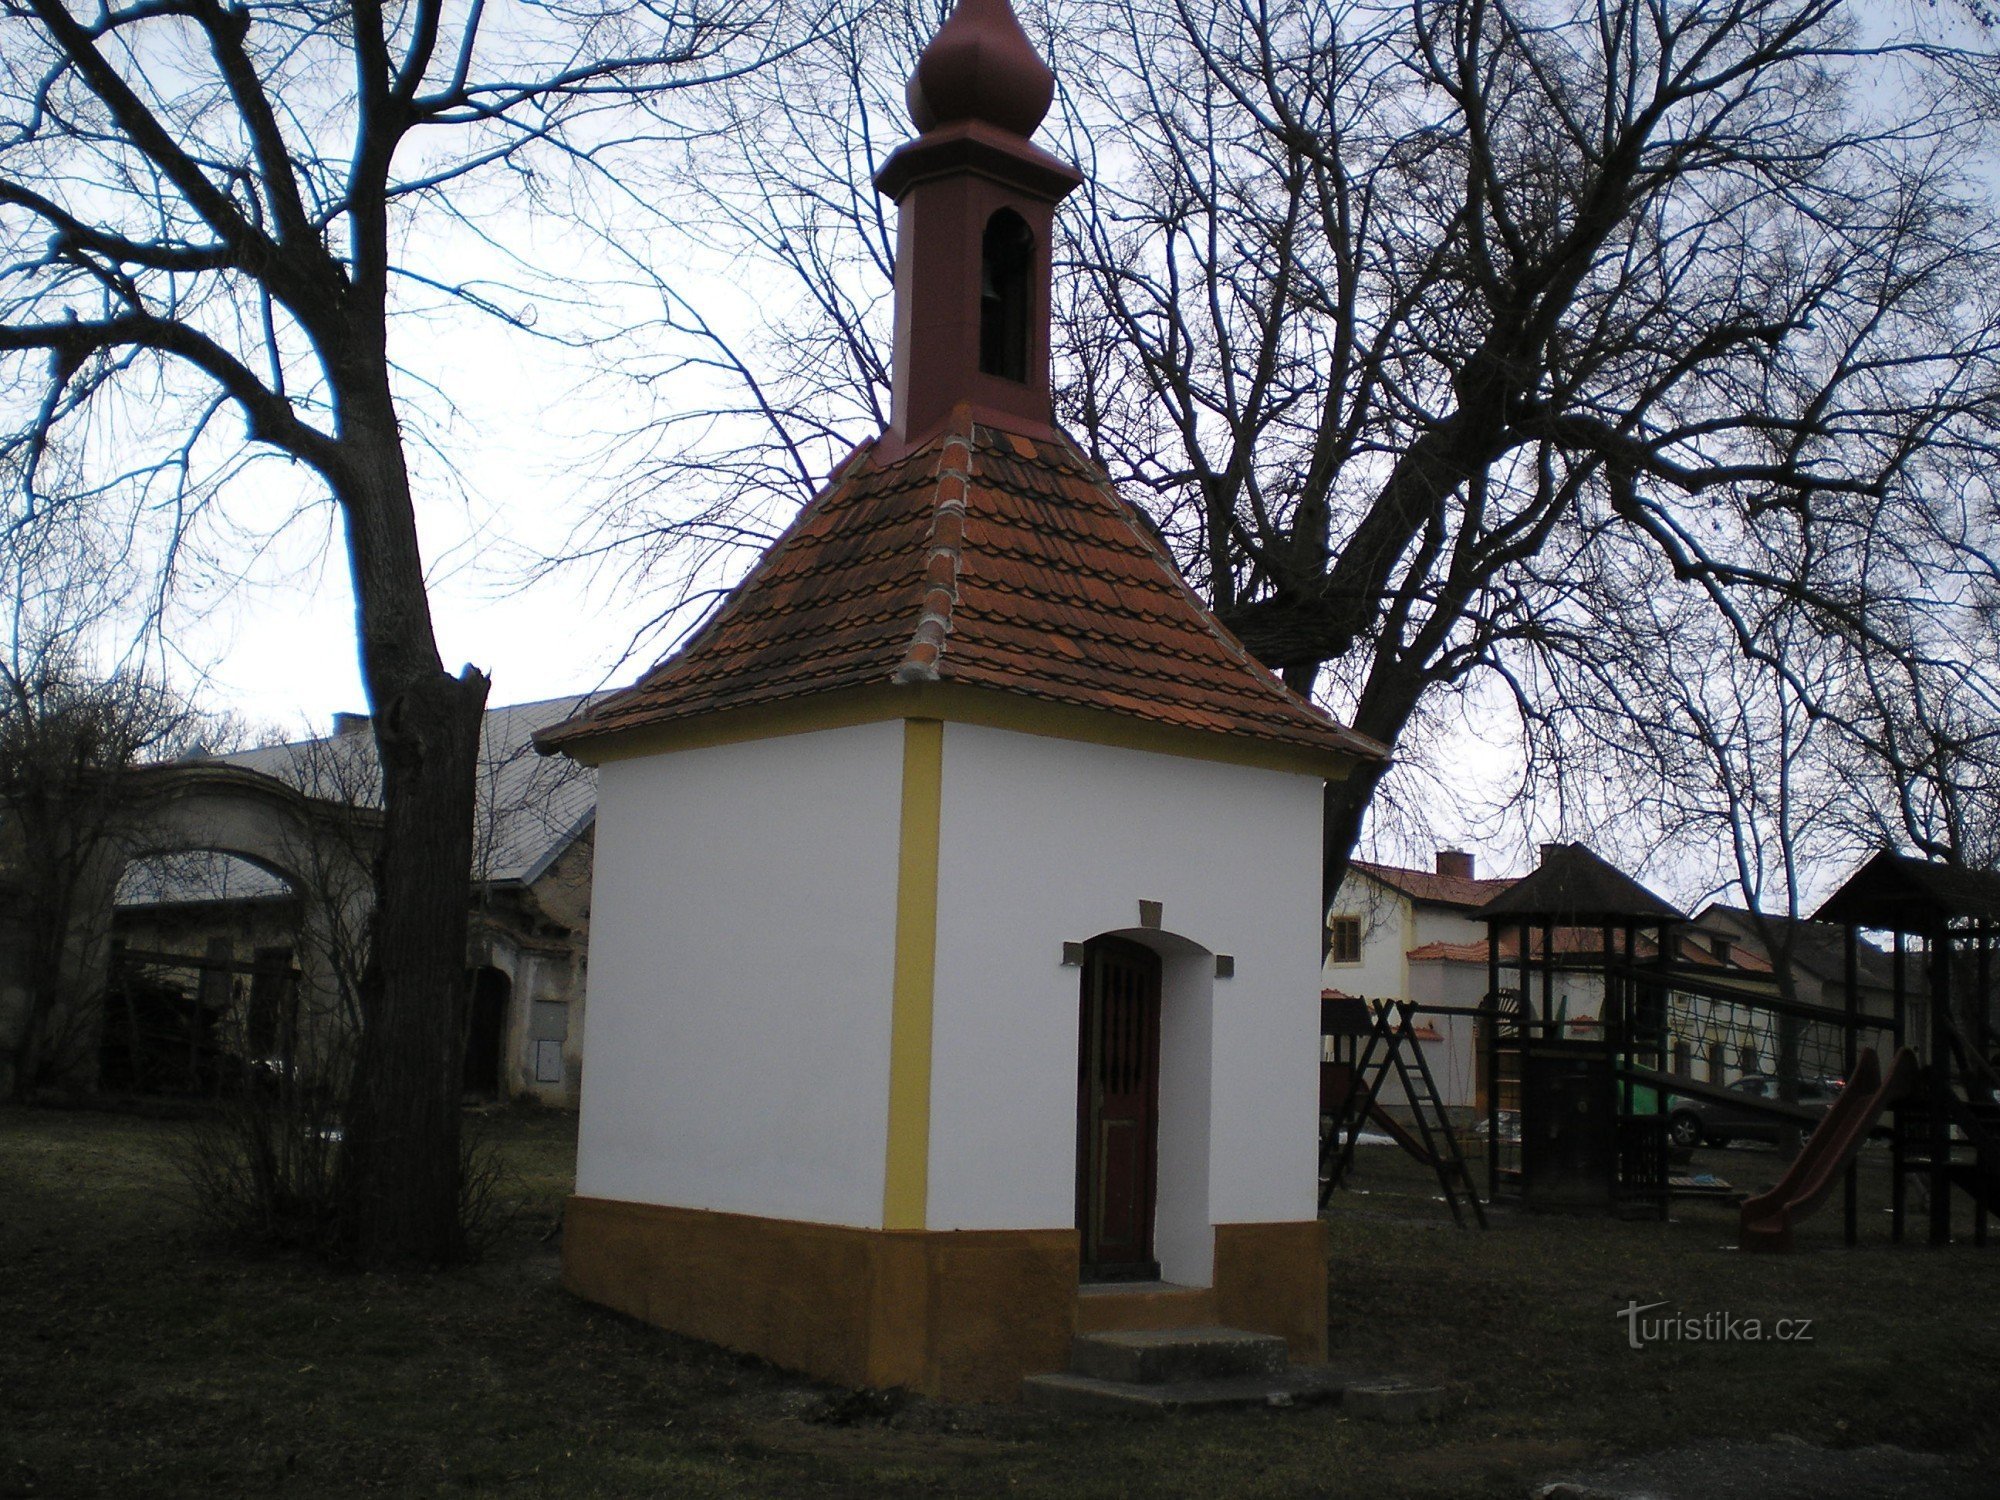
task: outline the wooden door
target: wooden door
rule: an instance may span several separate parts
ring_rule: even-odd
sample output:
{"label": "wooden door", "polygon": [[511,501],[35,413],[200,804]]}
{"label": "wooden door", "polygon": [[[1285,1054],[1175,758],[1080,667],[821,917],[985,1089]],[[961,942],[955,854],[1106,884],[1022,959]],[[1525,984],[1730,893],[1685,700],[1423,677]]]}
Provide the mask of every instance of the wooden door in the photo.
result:
{"label": "wooden door", "polygon": [[1101,938],[1088,945],[1081,986],[1078,1088],[1077,1217],[1082,1244],[1082,1273],[1085,1280],[1157,1279],[1152,1239],[1157,1176],[1160,961],[1149,949],[1117,939]]}

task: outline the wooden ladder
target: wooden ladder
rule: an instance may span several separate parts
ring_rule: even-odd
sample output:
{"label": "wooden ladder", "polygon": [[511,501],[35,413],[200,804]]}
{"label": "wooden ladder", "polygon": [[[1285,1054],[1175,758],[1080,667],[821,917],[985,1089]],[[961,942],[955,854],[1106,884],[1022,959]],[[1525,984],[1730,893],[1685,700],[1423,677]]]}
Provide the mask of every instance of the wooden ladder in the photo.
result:
{"label": "wooden ladder", "polygon": [[1417,1008],[1405,1001],[1383,1002],[1354,1069],[1354,1082],[1322,1148],[1320,1204],[1323,1208],[1351,1166],[1355,1144],[1393,1069],[1411,1108],[1422,1156],[1432,1166],[1456,1224],[1465,1228],[1463,1196],[1481,1229],[1489,1225],[1457,1136],[1415,1032]]}

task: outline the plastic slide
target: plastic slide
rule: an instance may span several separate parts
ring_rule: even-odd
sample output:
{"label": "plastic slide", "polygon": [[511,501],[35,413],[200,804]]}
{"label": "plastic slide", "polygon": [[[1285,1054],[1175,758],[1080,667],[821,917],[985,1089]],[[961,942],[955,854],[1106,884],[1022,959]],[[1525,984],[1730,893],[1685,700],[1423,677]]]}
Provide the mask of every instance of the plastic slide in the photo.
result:
{"label": "plastic slide", "polygon": [[1910,1048],[1899,1050],[1885,1079],[1873,1049],[1863,1049],[1848,1083],[1782,1178],[1770,1191],[1746,1200],[1740,1212],[1739,1247],[1749,1251],[1788,1252],[1793,1248],[1792,1227],[1820,1207],[1885,1110],[1912,1092],[1917,1085],[1920,1063]]}

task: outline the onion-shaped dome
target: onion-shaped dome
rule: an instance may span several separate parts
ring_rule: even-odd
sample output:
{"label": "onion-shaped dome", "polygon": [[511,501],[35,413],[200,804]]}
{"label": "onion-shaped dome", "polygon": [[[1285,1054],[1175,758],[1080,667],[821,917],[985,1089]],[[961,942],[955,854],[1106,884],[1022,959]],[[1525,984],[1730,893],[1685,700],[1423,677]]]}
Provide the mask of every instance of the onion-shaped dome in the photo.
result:
{"label": "onion-shaped dome", "polygon": [[963,120],[979,120],[1023,137],[1030,136],[1045,117],[1053,99],[1054,75],[1033,47],[1006,0],[961,0],[922,54],[905,90],[910,118],[921,132]]}

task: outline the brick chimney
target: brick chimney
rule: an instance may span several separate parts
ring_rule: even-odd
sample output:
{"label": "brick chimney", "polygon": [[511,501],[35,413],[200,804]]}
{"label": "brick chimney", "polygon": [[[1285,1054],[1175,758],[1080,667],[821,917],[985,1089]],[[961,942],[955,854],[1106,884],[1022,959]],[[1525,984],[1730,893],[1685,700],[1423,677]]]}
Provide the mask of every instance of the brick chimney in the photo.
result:
{"label": "brick chimney", "polygon": [[912,121],[922,134],[893,153],[876,175],[875,187],[898,206],[891,427],[876,451],[890,462],[936,433],[960,405],[969,405],[975,419],[1027,437],[1053,438],[1049,348],[1052,219],[1058,202],[1083,180],[1074,168],[1029,142],[1053,100],[1053,74],[1034,50],[1006,0],[961,0],[920,58],[905,93]]}
{"label": "brick chimney", "polygon": [[1475,878],[1475,867],[1474,856],[1469,852],[1453,849],[1439,849],[1435,856],[1435,869],[1438,876],[1469,880]]}
{"label": "brick chimney", "polygon": [[337,711],[333,716],[333,734],[338,737],[367,732],[372,726],[371,716],[365,713]]}

